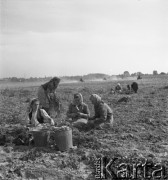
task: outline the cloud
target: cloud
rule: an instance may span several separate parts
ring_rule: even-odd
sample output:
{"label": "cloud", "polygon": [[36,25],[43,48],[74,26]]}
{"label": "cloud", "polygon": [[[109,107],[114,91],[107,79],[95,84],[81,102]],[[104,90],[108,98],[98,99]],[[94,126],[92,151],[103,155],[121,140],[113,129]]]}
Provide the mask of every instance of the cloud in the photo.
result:
{"label": "cloud", "polygon": [[10,75],[22,75],[26,73],[30,76],[37,76],[61,74],[85,74],[91,72],[102,72],[112,74],[122,73],[125,69],[133,71],[139,71],[148,70],[152,71],[152,68],[157,66],[161,69],[166,70],[166,60],[168,56],[167,47],[168,49],[168,25],[166,19],[161,17],[168,15],[167,11],[165,11],[164,4],[157,1],[140,1],[143,3],[133,0],[126,1],[122,0],[114,1],[108,0],[102,1],[98,0],[88,1],[83,1],[71,0],[73,1],[61,0],[56,1],[52,0],[47,1],[41,0],[30,1],[24,0],[9,0],[4,2],[2,15],[3,25],[1,36],[1,51],[2,57],[0,61],[4,71],[3,72],[5,76]]}

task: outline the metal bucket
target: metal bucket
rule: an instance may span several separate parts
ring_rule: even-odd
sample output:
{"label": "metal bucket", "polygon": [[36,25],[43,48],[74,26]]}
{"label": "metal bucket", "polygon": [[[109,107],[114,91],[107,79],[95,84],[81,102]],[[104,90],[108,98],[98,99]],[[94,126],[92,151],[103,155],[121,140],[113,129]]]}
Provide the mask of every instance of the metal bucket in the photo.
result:
{"label": "metal bucket", "polygon": [[66,151],[73,147],[72,134],[72,129],[68,127],[63,127],[61,128],[55,129],[52,134],[53,138],[54,137],[56,145],[57,145],[60,151]]}

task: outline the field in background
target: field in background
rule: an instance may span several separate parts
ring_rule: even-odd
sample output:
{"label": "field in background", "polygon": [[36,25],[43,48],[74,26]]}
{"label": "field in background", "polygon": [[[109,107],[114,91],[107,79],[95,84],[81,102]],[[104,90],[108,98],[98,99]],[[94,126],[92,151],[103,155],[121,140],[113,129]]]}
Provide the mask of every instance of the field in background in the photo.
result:
{"label": "field in background", "polygon": [[[40,85],[45,83],[48,81],[42,81],[26,82],[14,82],[0,81],[0,89],[11,88],[31,87],[40,86]],[[102,82],[114,84],[118,82],[126,81],[136,81],[137,79],[136,75],[135,77],[126,77],[122,79],[123,78],[115,77],[111,77],[111,78],[106,80],[102,79],[91,79],[85,80],[85,84],[90,83],[88,84],[92,83],[97,82],[97,83]],[[168,75],[155,75],[157,76],[149,75],[144,75],[143,78],[143,80],[138,80],[141,81],[147,81],[151,82],[156,79],[156,81],[160,79],[166,81],[168,79]],[[62,79],[64,80],[61,80],[60,84],[73,84],[77,83],[81,84],[82,82],[75,80],[68,80]]]}
{"label": "field in background", "polygon": [[[64,122],[68,105],[72,99],[75,92],[79,92],[83,94],[84,100],[89,106],[92,116],[93,114],[93,107],[89,100],[89,95],[93,93],[99,94],[105,102],[106,102],[110,105],[114,112],[114,127],[110,130],[97,130],[86,132],[80,132],[73,128],[73,137],[74,145],[78,147],[68,153],[62,153],[46,148],[38,148],[21,146],[17,147],[8,143],[7,147],[0,146],[0,176],[5,176],[5,172],[11,179],[32,178],[43,177],[47,179],[94,179],[94,175],[95,171],[94,166],[94,158],[103,156],[127,158],[131,161],[134,161],[139,158],[145,158],[152,159],[153,162],[162,162],[168,169],[168,76],[158,75],[160,76],[147,76],[140,80],[136,81],[139,85],[139,90],[137,94],[111,94],[110,89],[115,87],[118,81],[101,81],[78,83],[61,83],[57,90],[62,105],[61,114],[55,121],[60,122]],[[6,84],[0,91],[0,116],[1,132],[6,133],[8,132],[8,127],[4,128],[5,124],[9,124],[13,126],[18,123],[25,124],[25,119],[26,111],[28,104],[28,100],[36,96],[38,86],[43,83],[28,83]],[[125,87],[127,84],[131,84],[134,80],[128,80],[120,80],[121,85]],[[119,102],[117,101],[123,97],[128,97],[128,102]]]}

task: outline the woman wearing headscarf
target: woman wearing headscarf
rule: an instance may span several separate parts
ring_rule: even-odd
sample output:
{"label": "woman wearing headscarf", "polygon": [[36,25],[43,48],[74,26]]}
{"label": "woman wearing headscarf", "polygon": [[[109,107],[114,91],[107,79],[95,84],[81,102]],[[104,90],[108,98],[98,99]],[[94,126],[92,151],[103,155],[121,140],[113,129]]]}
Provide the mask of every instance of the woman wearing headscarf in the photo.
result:
{"label": "woman wearing headscarf", "polygon": [[115,91],[119,93],[120,93],[122,92],[122,88],[120,83],[119,82],[115,88]]}
{"label": "woman wearing headscarf", "polygon": [[90,97],[90,100],[91,102],[94,106],[95,115],[94,116],[89,118],[90,119],[88,123],[91,127],[99,127],[101,128],[112,127],[113,121],[113,112],[111,108],[103,101],[102,100],[100,96],[96,94],[92,94]]}
{"label": "woman wearing headscarf", "polygon": [[51,116],[54,118],[54,116],[55,118],[58,112],[59,114],[60,108],[60,103],[58,98],[56,94],[56,90],[60,82],[60,79],[57,77],[52,78],[49,82],[48,82],[44,84],[39,87],[37,95],[38,95],[38,98],[40,102],[41,107]]}
{"label": "woman wearing headscarf", "polygon": [[75,92],[73,101],[74,102],[70,103],[67,113],[67,117],[71,119],[72,119],[73,125],[76,125],[83,122],[83,123],[87,123],[87,121],[90,116],[90,112],[88,106],[88,105],[83,102],[83,97],[81,93],[76,93]]}
{"label": "woman wearing headscarf", "polygon": [[38,99],[36,98],[32,100],[29,107],[28,114],[28,120],[30,125],[35,126],[33,127],[40,125],[38,124],[48,123],[52,125],[54,125],[54,121],[47,113],[44,109],[41,109],[39,105],[40,105],[40,103]]}

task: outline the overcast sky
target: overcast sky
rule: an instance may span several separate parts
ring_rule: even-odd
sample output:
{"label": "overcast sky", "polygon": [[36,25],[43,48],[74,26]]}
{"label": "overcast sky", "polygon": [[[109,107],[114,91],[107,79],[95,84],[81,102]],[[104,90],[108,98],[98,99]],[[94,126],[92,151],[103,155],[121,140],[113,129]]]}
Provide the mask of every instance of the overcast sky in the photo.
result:
{"label": "overcast sky", "polygon": [[90,73],[121,74],[126,70],[132,73],[139,71],[143,73],[152,73],[154,69],[160,72],[168,72],[168,0],[0,0],[1,4],[0,14],[1,18],[0,49],[0,77],[36,77],[74,75],[84,75]]}

